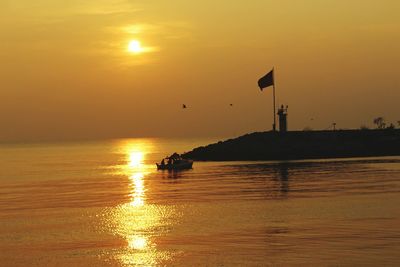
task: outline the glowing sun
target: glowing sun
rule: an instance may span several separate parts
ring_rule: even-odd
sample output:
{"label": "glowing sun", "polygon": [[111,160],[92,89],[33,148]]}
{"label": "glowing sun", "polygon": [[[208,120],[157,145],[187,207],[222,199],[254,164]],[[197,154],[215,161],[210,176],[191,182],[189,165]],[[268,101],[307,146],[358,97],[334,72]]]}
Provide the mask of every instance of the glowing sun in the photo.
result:
{"label": "glowing sun", "polygon": [[136,40],[131,40],[128,45],[128,50],[129,52],[137,54],[143,52],[143,49],[140,42]]}

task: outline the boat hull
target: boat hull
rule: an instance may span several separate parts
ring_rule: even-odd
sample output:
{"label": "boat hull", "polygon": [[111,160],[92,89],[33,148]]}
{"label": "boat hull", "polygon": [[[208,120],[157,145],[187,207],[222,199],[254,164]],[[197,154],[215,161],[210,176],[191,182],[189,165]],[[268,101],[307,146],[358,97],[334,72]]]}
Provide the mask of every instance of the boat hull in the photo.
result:
{"label": "boat hull", "polygon": [[185,162],[180,162],[182,163],[168,165],[168,164],[163,165],[156,163],[158,171],[159,170],[180,170],[191,169],[193,165],[193,161],[187,161]]}

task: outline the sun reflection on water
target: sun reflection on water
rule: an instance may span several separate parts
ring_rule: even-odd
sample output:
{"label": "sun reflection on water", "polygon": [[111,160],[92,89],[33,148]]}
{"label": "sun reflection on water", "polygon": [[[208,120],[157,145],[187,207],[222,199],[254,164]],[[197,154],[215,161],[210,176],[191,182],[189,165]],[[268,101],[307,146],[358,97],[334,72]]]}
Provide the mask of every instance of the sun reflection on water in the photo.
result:
{"label": "sun reflection on water", "polygon": [[146,164],[147,158],[153,148],[153,144],[147,140],[138,140],[134,140],[125,142],[119,146],[125,157],[125,164],[121,166],[122,174],[126,176],[129,180],[129,191],[130,201],[113,209],[111,213],[113,233],[121,237],[126,240],[126,247],[118,253],[117,258],[123,266],[141,265],[148,266],[158,265],[170,258],[169,253],[160,251],[157,247],[157,239],[165,233],[169,223],[175,216],[173,207],[164,207],[146,202],[146,195],[149,189],[149,181],[147,181],[151,173],[155,171],[153,164],[150,165]]}
{"label": "sun reflection on water", "polygon": [[133,151],[129,153],[129,161],[128,166],[133,169],[136,168],[142,167],[143,163],[144,152],[142,151]]}
{"label": "sun reflection on water", "polygon": [[147,246],[147,242],[148,242],[146,238],[142,236],[132,236],[129,241],[129,247],[132,249],[140,250],[144,250]]}
{"label": "sun reflection on water", "polygon": [[130,183],[130,194],[131,200],[130,205],[134,207],[141,207],[145,205],[145,192],[146,190],[144,180],[145,176],[149,174],[149,166],[144,163],[146,156],[150,151],[151,147],[151,143],[145,142],[129,142],[122,147],[126,154],[127,162],[125,166],[124,165],[125,172],[124,174],[129,177]]}
{"label": "sun reflection on water", "polygon": [[144,205],[145,193],[144,178],[147,173],[145,170],[145,165],[143,164],[144,152],[140,151],[134,151],[129,154],[129,158],[128,169],[130,173],[128,175],[130,180],[131,194],[130,192],[131,200],[130,205],[136,207],[140,207]]}
{"label": "sun reflection on water", "polygon": [[144,205],[144,184],[143,180],[144,174],[142,173],[137,173],[130,176],[130,178],[132,181],[133,186],[132,191],[130,195],[132,197],[132,201],[130,203],[131,206],[136,207],[140,207]]}

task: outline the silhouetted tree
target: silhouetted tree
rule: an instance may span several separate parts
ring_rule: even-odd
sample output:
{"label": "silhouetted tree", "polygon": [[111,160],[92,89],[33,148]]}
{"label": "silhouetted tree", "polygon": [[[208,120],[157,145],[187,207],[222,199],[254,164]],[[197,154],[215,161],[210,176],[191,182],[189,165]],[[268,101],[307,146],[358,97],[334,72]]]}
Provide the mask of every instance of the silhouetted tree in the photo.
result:
{"label": "silhouetted tree", "polygon": [[377,124],[377,128],[380,129],[384,129],[386,125],[385,121],[383,117],[378,117],[374,119],[373,122],[376,126]]}
{"label": "silhouetted tree", "polygon": [[385,128],[390,130],[395,129],[395,125],[393,123],[389,123],[391,124],[387,127]]}

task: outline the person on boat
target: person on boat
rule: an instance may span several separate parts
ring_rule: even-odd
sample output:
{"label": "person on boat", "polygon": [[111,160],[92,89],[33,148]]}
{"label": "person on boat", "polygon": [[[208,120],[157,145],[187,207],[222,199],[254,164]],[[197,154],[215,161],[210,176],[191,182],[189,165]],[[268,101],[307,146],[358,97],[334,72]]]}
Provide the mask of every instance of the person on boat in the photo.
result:
{"label": "person on boat", "polygon": [[175,152],[175,154],[174,152],[171,156],[171,158],[175,159],[179,159],[180,157],[180,155],[179,154]]}

